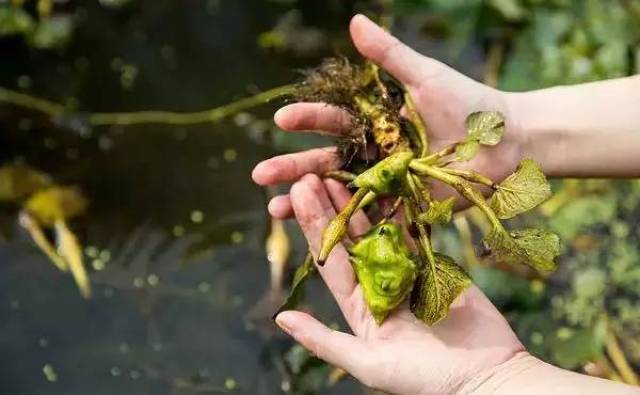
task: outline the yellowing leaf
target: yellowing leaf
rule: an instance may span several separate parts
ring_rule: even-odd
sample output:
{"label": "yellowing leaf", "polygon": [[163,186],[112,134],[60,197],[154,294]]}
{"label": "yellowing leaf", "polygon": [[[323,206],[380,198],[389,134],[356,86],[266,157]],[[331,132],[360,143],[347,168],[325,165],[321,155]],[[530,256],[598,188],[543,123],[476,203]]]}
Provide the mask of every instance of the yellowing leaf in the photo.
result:
{"label": "yellowing leaf", "polygon": [[498,144],[501,140],[504,133],[504,116],[499,112],[491,111],[472,112],[466,119],[465,124],[467,129],[468,135],[467,141],[474,140],[483,145],[487,145],[492,146]]}
{"label": "yellowing leaf", "polygon": [[276,312],[273,317],[283,311],[292,310],[296,308],[302,299],[304,291],[304,285],[307,279],[317,272],[313,257],[310,252],[306,256],[302,265],[297,268],[293,278],[291,289],[290,293],[285,302]]}
{"label": "yellowing leaf", "polygon": [[25,205],[25,209],[37,220],[42,224],[46,226],[53,226],[57,220],[67,220],[81,214],[86,210],[88,203],[87,201],[78,189],[71,187],[51,187],[46,189],[39,191],[29,198]]}
{"label": "yellowing leaf", "polygon": [[560,253],[560,248],[559,237],[553,233],[536,229],[527,229],[515,230],[508,232],[501,229],[494,229],[485,236],[484,241],[490,248],[492,256],[495,260],[518,264],[525,264],[540,272],[550,272],[556,269],[556,265],[554,260]]}
{"label": "yellowing leaf", "polygon": [[504,219],[512,218],[519,214],[523,213],[530,210],[546,200],[551,196],[551,188],[539,165],[531,159],[524,159],[520,163],[513,174],[503,180],[489,202],[493,210],[499,218]]}
{"label": "yellowing leaf", "polygon": [[0,201],[14,201],[25,197],[40,189],[44,188],[50,185],[51,181],[50,177],[45,174],[25,166],[17,165],[8,165],[0,167]]}
{"label": "yellowing leaf", "polygon": [[407,171],[409,164],[413,158],[412,152],[399,152],[388,157],[382,160],[356,177],[352,184],[359,188],[364,188],[377,194],[399,193],[404,189]]}
{"label": "yellowing leaf", "polygon": [[480,145],[478,141],[474,140],[465,141],[460,143],[456,145],[455,151],[457,159],[461,161],[468,161],[474,158],[480,149]]}
{"label": "yellowing leaf", "polygon": [[530,159],[525,159],[520,162],[515,172],[502,181],[498,186],[490,201],[490,205],[498,217],[502,219],[508,219],[533,208],[545,201],[551,196],[551,188],[538,164]]}
{"label": "yellowing leaf", "polygon": [[453,208],[456,201],[456,197],[451,197],[443,201],[433,201],[431,205],[427,211],[419,215],[417,219],[419,223],[428,224],[432,225],[435,224],[439,224],[443,225],[449,223],[451,220],[453,212]]}
{"label": "yellowing leaf", "polygon": [[59,253],[66,261],[81,294],[85,298],[91,297],[91,286],[83,261],[83,249],[75,236],[62,219],[55,222],[55,228]]}
{"label": "yellowing leaf", "polygon": [[411,298],[411,310],[417,317],[427,324],[432,325],[444,318],[448,315],[450,305],[458,296],[473,283],[465,271],[453,261],[453,259],[445,255],[435,253],[435,265],[427,264],[423,270],[417,278]]}

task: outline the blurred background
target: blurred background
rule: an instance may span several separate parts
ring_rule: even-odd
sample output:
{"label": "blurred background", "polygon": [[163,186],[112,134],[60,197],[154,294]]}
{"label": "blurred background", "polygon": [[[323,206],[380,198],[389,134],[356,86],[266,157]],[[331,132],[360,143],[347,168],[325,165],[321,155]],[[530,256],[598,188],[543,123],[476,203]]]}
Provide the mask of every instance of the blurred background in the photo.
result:
{"label": "blurred background", "polygon": [[[252,183],[249,172],[258,161],[279,153],[330,144],[322,138],[280,133],[270,120],[283,90],[324,57],[339,55],[357,59],[347,34],[348,20],[358,11],[385,22],[398,37],[421,52],[441,60],[476,79],[506,90],[524,90],[624,76],[640,72],[640,0],[323,0],[0,0],[0,355],[0,394],[190,394],[213,393],[266,394],[340,394],[369,393],[345,374],[314,359],[275,329],[270,318],[287,291],[292,273],[307,251],[296,224],[269,220],[265,207],[269,197],[278,191],[261,189]],[[554,180],[554,197],[522,221],[545,225],[562,236],[563,248],[559,271],[545,280],[522,268],[488,266],[475,258],[474,249],[485,223],[473,210],[458,214],[453,224],[440,232],[436,243],[462,263],[505,315],[531,352],[562,367],[636,384],[640,362],[640,184],[636,181]],[[344,327],[330,294],[318,280],[307,288],[305,305],[324,321]]]}

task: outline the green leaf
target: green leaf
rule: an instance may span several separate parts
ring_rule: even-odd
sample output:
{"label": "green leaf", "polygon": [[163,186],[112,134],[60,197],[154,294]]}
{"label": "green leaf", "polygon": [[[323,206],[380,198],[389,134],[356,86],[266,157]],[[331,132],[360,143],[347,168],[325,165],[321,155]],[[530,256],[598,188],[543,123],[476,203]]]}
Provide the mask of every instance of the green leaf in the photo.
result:
{"label": "green leaf", "polygon": [[30,37],[30,42],[35,48],[46,49],[60,48],[66,46],[71,37],[73,26],[71,17],[67,15],[58,15],[40,21],[32,35]]}
{"label": "green leaf", "polygon": [[471,113],[466,119],[465,123],[468,134],[467,141],[475,140],[481,144],[490,146],[497,145],[501,140],[504,133],[504,129],[505,121],[502,113],[494,111],[481,111]]}
{"label": "green leaf", "polygon": [[411,310],[417,317],[427,324],[432,325],[444,318],[448,315],[449,307],[454,300],[473,283],[467,273],[449,257],[445,255],[435,253],[435,265],[427,264],[423,270],[419,275],[411,297]]}
{"label": "green leaf", "polygon": [[351,183],[358,188],[364,188],[377,194],[401,193],[405,187],[405,182],[409,164],[413,158],[412,152],[399,152],[384,159],[362,173]]}
{"label": "green leaf", "polygon": [[419,215],[417,219],[419,223],[427,224],[431,225],[435,224],[439,224],[443,225],[448,223],[452,220],[453,208],[456,201],[456,197],[451,197],[443,201],[432,201],[431,205],[427,211]]}
{"label": "green leaf", "polygon": [[487,234],[483,240],[489,246],[492,257],[496,260],[514,264],[525,264],[540,272],[550,272],[556,269],[556,265],[554,260],[560,253],[560,248],[559,237],[553,233],[536,229],[525,229],[515,230],[508,232],[503,229],[497,229],[495,228]]}
{"label": "green leaf", "polygon": [[465,141],[460,143],[456,145],[455,151],[457,159],[461,161],[468,161],[472,159],[478,152],[480,148],[480,143],[474,139],[469,141]]}
{"label": "green leaf", "polygon": [[399,226],[393,223],[383,223],[374,227],[357,243],[349,249],[352,265],[363,290],[364,296],[370,311],[376,321],[380,325],[391,311],[404,301],[411,291],[416,277],[417,269],[415,263],[411,260],[409,250],[405,243],[403,234]]}
{"label": "green leaf", "polygon": [[606,321],[600,320],[591,328],[587,328],[576,330],[564,327],[558,329],[554,335],[550,340],[550,350],[554,361],[560,366],[566,369],[574,369],[583,366],[586,362],[591,361],[601,356],[603,353],[606,340]]}
{"label": "green leaf", "polygon": [[30,32],[34,29],[35,24],[32,17],[25,11],[21,8],[17,7],[7,7],[5,8],[0,8],[0,37],[5,36],[19,34],[26,34]]}
{"label": "green leaf", "polygon": [[546,200],[551,196],[551,188],[545,176],[537,163],[530,159],[525,159],[520,162],[515,172],[509,176],[498,185],[497,190],[493,195],[490,201],[490,205],[500,219],[507,219],[529,210],[537,206]]}
{"label": "green leaf", "polygon": [[311,253],[309,252],[306,256],[302,265],[297,268],[292,281],[292,284],[290,293],[286,300],[273,316],[275,318],[281,311],[293,310],[298,306],[302,299],[304,292],[304,286],[307,279],[317,272]]}

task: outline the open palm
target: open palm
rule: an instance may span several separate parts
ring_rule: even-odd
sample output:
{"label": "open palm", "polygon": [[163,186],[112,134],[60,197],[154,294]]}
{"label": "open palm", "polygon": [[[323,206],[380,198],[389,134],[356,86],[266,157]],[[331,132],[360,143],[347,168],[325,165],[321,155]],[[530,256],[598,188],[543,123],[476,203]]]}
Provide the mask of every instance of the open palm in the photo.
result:
{"label": "open palm", "polygon": [[[485,147],[471,162],[462,163],[460,167],[469,167],[483,173],[496,181],[500,181],[516,167],[517,162],[522,156],[522,140],[516,117],[509,108],[506,94],[468,78],[440,62],[417,53],[386,32],[363,16],[355,16],[350,27],[353,42],[362,55],[383,67],[405,85],[415,102],[418,110],[427,123],[431,150],[437,150],[464,138],[466,133],[464,123],[466,116],[473,111],[491,110],[504,112],[506,119],[506,131],[502,142],[494,147]],[[310,173],[320,175],[343,165],[333,146],[278,156],[258,164],[253,173],[254,180],[260,185],[270,185],[286,182],[293,182]],[[285,131],[317,131],[337,135],[348,133],[350,126],[349,114],[339,109],[322,103],[296,103],[280,109],[275,116],[276,123]],[[290,196],[282,195],[274,198],[269,205],[269,210],[272,215],[279,218],[289,217],[293,214]],[[436,198],[451,192],[436,184],[435,191]]]}

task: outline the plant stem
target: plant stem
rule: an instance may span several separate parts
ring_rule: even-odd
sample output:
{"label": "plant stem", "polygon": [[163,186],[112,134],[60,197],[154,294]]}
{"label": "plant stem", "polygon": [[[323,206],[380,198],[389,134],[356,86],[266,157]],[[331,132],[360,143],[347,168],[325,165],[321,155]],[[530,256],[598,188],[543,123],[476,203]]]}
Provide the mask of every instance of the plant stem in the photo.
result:
{"label": "plant stem", "polygon": [[446,168],[445,168],[443,166],[442,171],[450,174],[459,176],[469,181],[485,185],[495,189],[497,188],[497,184],[495,183],[489,178],[473,170]]}
{"label": "plant stem", "polygon": [[[276,98],[284,96],[293,92],[295,85],[284,85],[257,94],[219,107],[197,112],[175,112],[154,110],[133,112],[93,113],[88,113],[88,122],[94,126],[110,126],[114,125],[123,126],[150,124],[188,125],[208,123],[214,123],[237,113],[266,103]],[[65,115],[72,115],[62,104],[0,87],[0,101],[38,112],[53,118]]]}
{"label": "plant stem", "polygon": [[625,383],[637,386],[640,384],[637,376],[626,358],[612,329],[609,326],[606,341],[606,350],[621,377]]}
{"label": "plant stem", "polygon": [[456,148],[459,143],[456,142],[447,146],[438,152],[434,153],[430,155],[419,159],[421,163],[430,164],[435,164],[441,159],[445,157],[454,153]]}
{"label": "plant stem", "polygon": [[329,178],[334,179],[338,181],[348,183],[353,181],[358,176],[355,174],[347,171],[341,170],[337,170],[335,171],[330,171],[323,174],[324,179],[325,178]]}
{"label": "plant stem", "polygon": [[406,108],[410,119],[413,124],[418,132],[418,136],[421,144],[421,148],[420,157],[427,157],[429,153],[428,138],[427,128],[424,121],[418,112],[416,108],[415,103],[412,98],[408,91],[406,91],[404,96]]}
{"label": "plant stem", "polygon": [[360,188],[355,193],[341,212],[333,219],[329,223],[323,232],[322,237],[321,245],[317,260],[318,265],[323,266],[329,254],[333,249],[341,240],[347,231],[350,218],[357,209],[360,203],[369,191],[364,188]]}
{"label": "plant stem", "polygon": [[459,176],[447,173],[440,168],[424,164],[416,160],[410,163],[410,168],[418,174],[431,177],[444,183],[449,185],[458,191],[464,197],[480,209],[491,223],[494,229],[500,230],[506,232],[506,231],[494,212],[489,206],[480,192],[475,189],[468,181]]}

